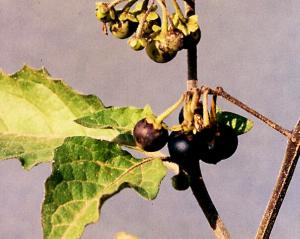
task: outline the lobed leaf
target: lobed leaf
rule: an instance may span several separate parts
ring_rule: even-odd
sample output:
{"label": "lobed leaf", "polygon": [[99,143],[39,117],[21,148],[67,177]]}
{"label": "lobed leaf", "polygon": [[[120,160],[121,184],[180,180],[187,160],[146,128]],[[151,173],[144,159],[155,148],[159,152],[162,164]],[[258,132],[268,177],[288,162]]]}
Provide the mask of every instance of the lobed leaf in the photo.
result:
{"label": "lobed leaf", "polygon": [[62,81],[52,78],[45,68],[38,70],[25,66],[21,70],[12,75],[8,75],[0,70],[0,160],[12,158],[19,158],[25,168],[28,169],[39,163],[53,160],[53,150],[64,142],[64,138],[72,136],[87,136],[109,140],[112,140],[118,136],[119,132],[112,130],[97,130],[84,127],[74,122],[75,119],[89,115],[103,109],[103,103],[96,96],[90,95],[82,95],[72,89]]}
{"label": "lobed leaf", "polygon": [[72,137],[66,139],[63,145],[58,148],[55,153],[52,175],[46,180],[46,193],[44,202],[42,208],[42,221],[45,239],[74,239],[79,238],[87,224],[95,222],[99,219],[99,209],[103,204],[103,202],[126,187],[132,188],[137,191],[140,195],[147,199],[154,199],[157,195],[161,181],[166,173],[166,169],[163,165],[161,160],[157,158],[137,159],[132,156],[127,152],[123,150],[115,143],[94,139],[87,137]]}
{"label": "lobed leaf", "polygon": [[138,121],[148,116],[154,116],[150,106],[148,105],[142,109],[130,106],[131,107],[112,107],[104,108],[97,112],[91,115],[83,117],[74,121],[84,126],[91,128],[110,128],[118,130],[120,133],[131,132]]}
{"label": "lobed leaf", "polygon": [[237,135],[240,135],[246,133],[252,129],[253,125],[253,121],[250,120],[242,116],[231,112],[223,111],[218,111],[217,114],[217,121],[222,123],[226,124],[231,127],[236,131]]}

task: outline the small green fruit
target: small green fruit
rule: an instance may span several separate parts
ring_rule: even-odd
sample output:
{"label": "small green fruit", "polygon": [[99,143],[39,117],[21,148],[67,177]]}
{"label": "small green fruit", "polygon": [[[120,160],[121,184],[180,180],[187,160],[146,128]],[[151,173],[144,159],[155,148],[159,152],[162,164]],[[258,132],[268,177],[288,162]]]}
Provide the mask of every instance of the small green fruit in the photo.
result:
{"label": "small green fruit", "polygon": [[182,49],[183,45],[183,40],[184,36],[182,32],[177,29],[173,29],[175,30],[169,30],[165,35],[161,32],[157,33],[157,36],[147,45],[146,50],[147,53],[150,58],[156,62],[161,63],[165,63],[173,59],[176,55],[178,51]]}
{"label": "small green fruit", "polygon": [[130,46],[133,50],[137,51],[141,51],[140,50],[144,49],[144,48],[146,44],[146,40],[141,38],[139,38],[134,35],[128,40],[129,47]]}
{"label": "small green fruit", "polygon": [[114,36],[120,39],[124,39],[130,37],[135,31],[137,27],[137,23],[127,20],[125,21],[120,21],[112,22],[110,25],[110,30],[113,36]]}
{"label": "small green fruit", "polygon": [[170,61],[176,56],[177,52],[178,51],[166,51],[163,46],[163,45],[160,41],[156,40],[152,40],[151,42],[147,44],[146,48],[146,52],[149,57],[154,61],[158,63],[165,63]]}
{"label": "small green fruit", "polygon": [[100,21],[105,22],[103,23],[109,22],[115,19],[115,12],[114,8],[109,8],[108,3],[97,2],[96,5],[96,18]]}

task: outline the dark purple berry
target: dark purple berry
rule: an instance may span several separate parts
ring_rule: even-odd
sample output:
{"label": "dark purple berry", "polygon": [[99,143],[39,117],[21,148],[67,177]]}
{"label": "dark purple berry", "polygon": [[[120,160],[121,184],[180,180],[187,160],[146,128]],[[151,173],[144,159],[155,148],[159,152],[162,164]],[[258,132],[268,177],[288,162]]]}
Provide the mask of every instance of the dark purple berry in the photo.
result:
{"label": "dark purple berry", "polygon": [[190,185],[189,184],[189,177],[186,173],[182,172],[179,172],[179,174],[175,175],[171,178],[172,182],[172,185],[174,189],[181,191],[188,189]]}
{"label": "dark purple berry", "polygon": [[209,128],[205,128],[195,135],[195,142],[199,149],[197,152],[198,155],[201,160],[207,163],[215,164],[222,160],[226,159],[233,155],[237,148],[238,144],[238,138],[236,133],[231,127],[224,124],[220,124]]}
{"label": "dark purple berry", "polygon": [[168,142],[168,148],[171,159],[175,162],[179,162],[182,161],[186,159],[195,158],[195,149],[193,139],[194,137],[193,133],[185,133],[181,131],[175,131],[170,134]]}
{"label": "dark purple berry", "polygon": [[155,129],[154,125],[152,123],[148,123],[146,119],[144,118],[136,123],[136,124],[133,131],[133,135],[136,142],[139,147],[146,151],[151,152],[157,151],[164,147],[168,140],[168,130],[162,127],[159,129]]}

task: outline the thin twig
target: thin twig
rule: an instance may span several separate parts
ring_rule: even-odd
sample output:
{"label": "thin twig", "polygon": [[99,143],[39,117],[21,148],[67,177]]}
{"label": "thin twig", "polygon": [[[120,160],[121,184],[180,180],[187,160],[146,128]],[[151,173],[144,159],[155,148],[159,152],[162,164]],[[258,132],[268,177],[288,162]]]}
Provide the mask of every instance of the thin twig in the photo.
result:
{"label": "thin twig", "polygon": [[293,175],[299,157],[300,151],[300,119],[292,132],[293,138],[295,138],[297,142],[292,142],[291,139],[288,140],[287,147],[283,161],[273,192],[261,221],[261,222],[256,235],[256,239],[269,239],[274,224],[287,191],[289,185]]}
{"label": "thin twig", "polygon": [[[292,135],[291,131],[285,129],[281,126],[263,115],[259,113],[242,102],[229,94],[221,87],[217,87],[216,90],[210,89],[210,93],[213,94],[217,94],[217,95],[222,97],[232,103],[236,105],[246,111],[259,119],[272,128],[279,132],[283,135],[290,139],[293,142],[297,142],[294,140],[296,140]],[[206,87],[205,87],[200,91],[203,92],[208,88]]]}
{"label": "thin twig", "polygon": [[216,238],[219,239],[231,239],[230,234],[228,230],[226,228],[218,213],[218,212],[213,203],[208,192],[203,179],[200,168],[199,164],[200,163],[195,161],[194,165],[191,167],[186,169],[190,177],[190,186],[193,193],[199,205],[202,209],[207,219],[209,224],[213,231]]}
{"label": "thin twig", "polygon": [[[187,90],[191,90],[193,88],[197,88],[198,79],[197,78],[197,47],[194,43],[192,46],[191,44],[187,50],[187,59],[188,71],[187,86]],[[190,16],[194,14],[195,14],[195,1],[193,0],[184,0],[186,12],[186,16]]]}

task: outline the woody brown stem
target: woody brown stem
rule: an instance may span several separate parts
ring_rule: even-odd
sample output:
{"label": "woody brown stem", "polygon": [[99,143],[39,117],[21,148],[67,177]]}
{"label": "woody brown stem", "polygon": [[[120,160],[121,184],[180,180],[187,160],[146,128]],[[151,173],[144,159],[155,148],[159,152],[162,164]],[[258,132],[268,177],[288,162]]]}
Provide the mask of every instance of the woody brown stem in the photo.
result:
{"label": "woody brown stem", "polygon": [[279,132],[285,136],[289,138],[293,141],[295,141],[295,140],[292,136],[291,132],[289,130],[285,129],[270,119],[259,113],[242,102],[229,94],[221,87],[217,87],[215,91],[213,90],[210,91],[220,96],[234,104],[251,114],[262,121],[269,126]]}
{"label": "woody brown stem", "polygon": [[269,238],[276,219],[285,196],[299,158],[300,150],[300,119],[292,132],[293,137],[296,142],[291,141],[291,139],[288,140],[287,146],[285,154],[279,174],[273,192],[263,216],[259,227],[256,235],[256,239],[267,239]]}

